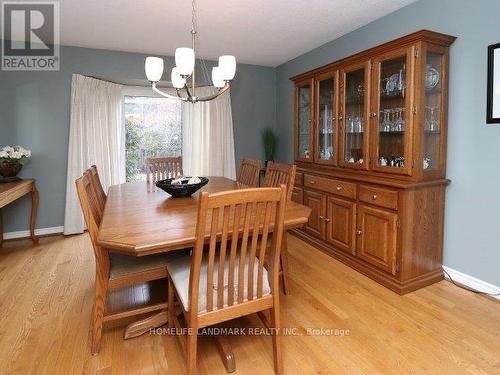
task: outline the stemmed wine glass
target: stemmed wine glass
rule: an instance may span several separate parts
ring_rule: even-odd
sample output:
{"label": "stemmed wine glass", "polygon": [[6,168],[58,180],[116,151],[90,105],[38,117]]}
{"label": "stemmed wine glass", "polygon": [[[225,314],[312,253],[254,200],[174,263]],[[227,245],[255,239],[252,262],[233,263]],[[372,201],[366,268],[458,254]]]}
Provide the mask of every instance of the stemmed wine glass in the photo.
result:
{"label": "stemmed wine glass", "polygon": [[426,116],[425,125],[425,130],[432,131],[437,131],[439,128],[439,123],[435,116],[438,109],[436,106],[429,106],[426,108],[429,113],[429,116]]}
{"label": "stemmed wine glass", "polygon": [[403,114],[404,108],[397,108],[396,110],[395,108],[396,115],[396,119],[394,122],[394,131],[400,132],[404,131],[404,123]]}
{"label": "stemmed wine glass", "polygon": [[392,124],[392,123],[390,119],[390,111],[389,109],[385,109],[382,111],[383,115],[383,119],[380,125],[380,132],[389,132],[391,128]]}

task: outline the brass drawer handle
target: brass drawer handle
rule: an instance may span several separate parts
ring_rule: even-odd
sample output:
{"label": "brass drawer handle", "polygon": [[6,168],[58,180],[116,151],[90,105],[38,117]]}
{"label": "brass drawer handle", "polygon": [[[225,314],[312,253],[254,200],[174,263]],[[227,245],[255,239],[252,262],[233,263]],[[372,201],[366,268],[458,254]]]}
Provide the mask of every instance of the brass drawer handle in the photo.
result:
{"label": "brass drawer handle", "polygon": [[361,235],[362,233],[362,231],[361,230],[357,230],[356,233],[357,235]]}
{"label": "brass drawer handle", "polygon": [[310,184],[314,185],[315,184],[317,183],[313,180],[310,180]]}
{"label": "brass drawer handle", "polygon": [[378,198],[377,194],[373,194],[372,199],[375,200]]}
{"label": "brass drawer handle", "polygon": [[338,191],[341,191],[342,189],[342,185],[341,187],[340,185],[336,187],[337,192]]}

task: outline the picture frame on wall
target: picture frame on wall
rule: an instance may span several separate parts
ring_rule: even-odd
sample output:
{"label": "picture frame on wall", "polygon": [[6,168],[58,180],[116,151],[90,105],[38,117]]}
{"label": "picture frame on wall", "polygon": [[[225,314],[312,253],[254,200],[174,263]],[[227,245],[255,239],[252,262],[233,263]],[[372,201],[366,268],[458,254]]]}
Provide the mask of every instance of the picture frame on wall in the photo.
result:
{"label": "picture frame on wall", "polygon": [[499,43],[488,46],[488,67],[487,98],[487,124],[500,123],[500,43]]}

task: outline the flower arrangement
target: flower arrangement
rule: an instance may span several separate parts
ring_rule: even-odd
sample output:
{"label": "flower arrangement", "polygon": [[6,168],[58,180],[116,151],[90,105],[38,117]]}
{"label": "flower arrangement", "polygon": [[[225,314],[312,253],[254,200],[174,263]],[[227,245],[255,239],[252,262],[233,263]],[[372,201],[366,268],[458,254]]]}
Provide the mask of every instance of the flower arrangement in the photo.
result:
{"label": "flower arrangement", "polygon": [[4,146],[0,151],[0,175],[4,177],[2,182],[10,182],[18,180],[17,175],[25,164],[26,164],[31,156],[31,151],[24,148],[20,146]]}
{"label": "flower arrangement", "polygon": [[0,151],[0,157],[1,161],[11,161],[16,160],[22,164],[26,164],[28,160],[31,156],[31,151],[23,148],[23,147],[18,145],[13,147],[11,146],[7,146],[3,147]]}

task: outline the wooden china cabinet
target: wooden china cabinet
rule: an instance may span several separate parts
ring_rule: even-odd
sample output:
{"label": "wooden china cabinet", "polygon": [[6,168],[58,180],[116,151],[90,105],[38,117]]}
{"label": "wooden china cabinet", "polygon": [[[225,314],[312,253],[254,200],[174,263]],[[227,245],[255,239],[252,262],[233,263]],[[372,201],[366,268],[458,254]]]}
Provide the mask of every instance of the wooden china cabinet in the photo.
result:
{"label": "wooden china cabinet", "polygon": [[445,190],[447,183],[446,172],[447,103],[449,48],[456,37],[423,30],[291,78],[295,85],[295,160],[298,167],[292,199],[309,206],[312,210],[308,225],[295,233],[324,251],[400,294],[412,291],[442,279],[442,252]]}

